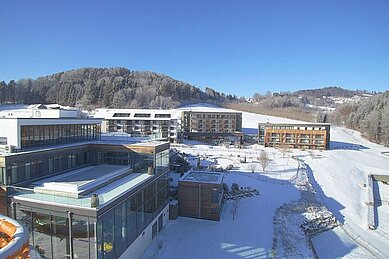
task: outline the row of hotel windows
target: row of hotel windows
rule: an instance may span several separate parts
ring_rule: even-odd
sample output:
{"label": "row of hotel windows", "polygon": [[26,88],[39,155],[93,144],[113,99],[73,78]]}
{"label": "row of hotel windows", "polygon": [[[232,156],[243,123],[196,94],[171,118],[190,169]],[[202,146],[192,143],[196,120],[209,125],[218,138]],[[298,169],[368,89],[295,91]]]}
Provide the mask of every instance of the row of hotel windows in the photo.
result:
{"label": "row of hotel windows", "polygon": [[278,144],[282,143],[291,144],[297,143],[298,144],[315,144],[319,145],[324,144],[324,141],[322,140],[317,140],[311,141],[307,139],[302,140],[286,139],[285,142],[281,142],[280,139],[276,138],[271,138],[269,142],[269,143]]}
{"label": "row of hotel windows", "polygon": [[82,140],[95,140],[100,138],[101,134],[100,128],[100,124],[67,124],[63,125],[31,125],[21,126],[21,147],[24,148],[36,146],[59,144],[76,142]]}
{"label": "row of hotel windows", "polygon": [[221,114],[207,114],[209,115],[203,114],[192,114],[192,117],[201,118],[213,118],[220,119],[218,118],[225,119],[223,118],[230,119],[235,119],[236,117],[236,115],[223,114],[219,115]]}
{"label": "row of hotel windows", "polygon": [[261,125],[260,128],[264,128],[266,127],[268,129],[275,129],[282,130],[286,129],[291,130],[326,130],[326,127],[310,127],[292,126],[267,126]]}
{"label": "row of hotel windows", "polygon": [[80,152],[69,154],[63,154],[59,156],[50,158],[43,160],[31,161],[27,162],[9,163],[6,168],[0,167],[0,184],[5,185],[9,185],[25,181],[46,175],[48,175],[73,168],[90,163],[90,157],[89,150],[85,152]]}
{"label": "row of hotel windows", "polygon": [[323,139],[324,137],[324,135],[322,134],[313,134],[315,135],[307,134],[287,134],[271,133],[271,135],[268,132],[267,137],[272,136],[270,137],[277,137],[294,138],[308,138]]}
{"label": "row of hotel windows", "polygon": [[[138,126],[132,126],[117,124],[116,127],[118,129],[122,129],[122,128],[126,131],[152,131],[150,130],[157,131],[167,131],[169,130],[168,126],[164,126],[162,127],[146,125]],[[175,130],[175,128],[174,127],[170,127],[170,130]],[[114,129],[114,125],[110,126],[110,129]]]}
{"label": "row of hotel windows", "polygon": [[[118,258],[144,230],[166,205],[168,201],[168,174],[165,174],[149,185],[115,206],[98,219],[89,218],[74,215],[72,227],[73,237],[73,250],[75,258],[97,258]],[[31,208],[18,206],[16,219],[28,228],[30,237],[30,244],[33,245],[43,258],[69,258],[70,251],[69,232],[69,221],[65,214],[59,213],[39,211]]]}
{"label": "row of hotel windows", "polygon": [[[130,117],[131,113],[116,113],[111,117]],[[155,114],[154,118],[169,118],[172,116],[169,114]],[[143,117],[147,118],[151,117],[151,114],[137,113],[136,114],[135,112],[134,117]]]}
{"label": "row of hotel windows", "polygon": [[[222,123],[226,124],[230,123],[230,120],[224,120],[224,123],[223,120],[206,120],[208,119],[204,120],[200,119],[201,120],[194,120],[190,121],[194,124],[199,123],[213,123],[213,124],[217,123],[224,124]],[[235,124],[235,123],[234,119],[232,122],[231,120],[231,124]]]}
{"label": "row of hotel windows", "polygon": [[161,120],[157,121],[149,120],[140,120],[142,121],[136,120],[109,120],[108,124],[114,125],[113,124],[132,125],[138,124],[147,125],[156,125],[160,126],[161,125],[165,125],[174,124],[174,121],[170,120]]}

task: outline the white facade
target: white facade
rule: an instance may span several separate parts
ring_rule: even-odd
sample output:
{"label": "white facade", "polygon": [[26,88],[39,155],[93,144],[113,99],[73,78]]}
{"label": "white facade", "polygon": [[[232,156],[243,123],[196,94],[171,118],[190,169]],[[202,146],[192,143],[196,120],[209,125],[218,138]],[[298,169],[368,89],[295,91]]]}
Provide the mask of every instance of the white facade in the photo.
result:
{"label": "white facade", "polygon": [[59,125],[92,124],[98,124],[102,121],[98,119],[81,119],[73,118],[75,119],[57,118],[4,118],[0,118],[0,152],[4,152],[6,150],[7,146],[16,149],[21,149],[21,126],[25,126],[50,125]]}
{"label": "white facade", "polygon": [[102,133],[115,132],[123,132],[137,136],[150,136],[156,138],[161,138],[168,139],[172,142],[177,142],[179,130],[179,117],[178,119],[179,112],[176,110],[166,110],[144,109],[96,109],[95,112],[94,117],[103,119],[102,126]]}
{"label": "white facade", "polygon": [[25,108],[14,109],[6,110],[0,110],[0,118],[78,118],[82,116],[82,112],[77,109],[64,109],[57,107],[49,108],[45,105],[30,105],[29,107]]}

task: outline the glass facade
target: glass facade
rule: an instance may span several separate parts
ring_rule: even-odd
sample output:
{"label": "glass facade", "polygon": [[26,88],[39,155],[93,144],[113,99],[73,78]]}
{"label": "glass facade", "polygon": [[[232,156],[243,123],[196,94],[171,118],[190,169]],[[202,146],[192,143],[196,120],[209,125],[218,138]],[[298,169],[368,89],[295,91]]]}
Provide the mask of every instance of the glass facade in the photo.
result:
{"label": "glass facade", "polygon": [[87,140],[96,140],[100,138],[101,134],[100,124],[65,124],[61,125],[27,125],[21,126],[21,149],[25,148],[48,145],[54,145],[59,144],[72,143]]}
{"label": "glass facade", "polygon": [[6,180],[6,169],[4,167],[0,167],[0,185],[5,185],[6,181],[5,178]]}
{"label": "glass facade", "polygon": [[[30,237],[30,242],[42,258],[70,258],[69,220],[66,213],[58,213],[45,211],[24,206],[17,206],[16,215],[17,220],[27,227]],[[96,258],[96,251],[97,247],[95,225],[93,218],[81,217],[75,215],[72,222],[73,248],[74,258]]]}
{"label": "glass facade", "polygon": [[168,149],[157,153],[156,156],[156,163],[155,168],[156,166],[156,172],[157,174],[168,168],[169,168],[169,151]]}
{"label": "glass facade", "polygon": [[97,241],[98,239],[97,246],[98,258],[118,258],[146,228],[151,222],[162,210],[168,203],[169,188],[168,181],[168,173],[165,173],[155,181],[151,183],[114,207],[103,215],[97,220]]}
{"label": "glass facade", "polygon": [[[90,163],[89,154],[90,151],[84,150],[80,150],[76,151],[64,151],[57,154],[53,154],[42,156],[36,156],[36,158],[40,158],[42,160],[28,161],[22,161],[8,163],[5,171],[4,168],[0,168],[0,183],[7,185],[15,184],[21,182],[30,180],[39,177],[51,174],[85,165]],[[6,172],[6,176],[4,173]]]}
{"label": "glass facade", "polygon": [[[76,215],[73,216],[72,225],[73,247],[74,258],[118,258],[134,241],[157,216],[168,203],[169,186],[168,183],[168,174],[167,172],[160,177],[132,195],[119,202],[107,212],[97,218],[87,217]],[[41,209],[18,205],[16,211],[16,219],[28,228],[30,238],[30,242],[36,249],[43,258],[70,258],[69,220],[66,213],[62,213],[51,211],[46,211]]]}

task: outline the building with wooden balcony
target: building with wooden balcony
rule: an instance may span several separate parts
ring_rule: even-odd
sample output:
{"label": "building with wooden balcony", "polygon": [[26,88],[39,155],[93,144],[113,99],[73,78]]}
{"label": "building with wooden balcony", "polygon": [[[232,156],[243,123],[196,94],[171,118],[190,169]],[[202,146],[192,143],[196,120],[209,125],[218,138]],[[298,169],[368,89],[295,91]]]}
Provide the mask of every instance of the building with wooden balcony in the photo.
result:
{"label": "building with wooden balcony", "polygon": [[330,139],[330,124],[309,123],[305,123],[301,124],[297,123],[259,123],[258,130],[258,143],[267,147],[278,147],[282,146],[290,148],[309,149],[317,149],[324,150],[329,149]]}

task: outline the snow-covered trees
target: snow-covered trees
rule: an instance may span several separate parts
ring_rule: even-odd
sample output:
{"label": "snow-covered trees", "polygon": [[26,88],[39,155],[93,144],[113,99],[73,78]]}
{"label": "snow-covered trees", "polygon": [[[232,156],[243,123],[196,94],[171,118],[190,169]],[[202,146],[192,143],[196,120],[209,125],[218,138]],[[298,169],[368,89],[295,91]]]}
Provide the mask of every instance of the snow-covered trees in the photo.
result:
{"label": "snow-covered trees", "polygon": [[344,104],[338,107],[336,111],[333,114],[331,120],[333,123],[355,129],[364,133],[369,140],[387,145],[389,145],[389,91],[384,92],[384,93],[376,95],[353,104]]}

